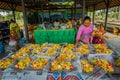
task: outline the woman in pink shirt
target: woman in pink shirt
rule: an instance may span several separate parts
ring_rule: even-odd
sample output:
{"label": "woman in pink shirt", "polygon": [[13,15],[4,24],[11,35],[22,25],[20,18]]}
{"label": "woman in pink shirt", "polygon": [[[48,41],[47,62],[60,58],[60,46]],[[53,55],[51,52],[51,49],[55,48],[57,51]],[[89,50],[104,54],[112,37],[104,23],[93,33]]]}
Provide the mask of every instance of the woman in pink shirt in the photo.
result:
{"label": "woman in pink shirt", "polygon": [[92,38],[91,34],[93,30],[93,24],[91,24],[91,18],[87,16],[86,16],[83,21],[83,23],[79,28],[79,30],[76,37],[76,42],[75,46],[77,46],[79,41],[79,40],[86,44],[90,44],[92,40]]}

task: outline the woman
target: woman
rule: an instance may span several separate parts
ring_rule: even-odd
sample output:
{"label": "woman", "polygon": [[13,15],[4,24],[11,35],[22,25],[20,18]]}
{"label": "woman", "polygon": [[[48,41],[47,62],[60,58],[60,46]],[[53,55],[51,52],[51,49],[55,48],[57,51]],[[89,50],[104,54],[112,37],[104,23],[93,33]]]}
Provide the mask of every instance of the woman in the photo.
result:
{"label": "woman", "polygon": [[92,35],[93,37],[92,43],[95,44],[105,44],[104,38],[105,36],[104,37],[105,32],[103,24],[99,24],[101,25],[97,27],[97,30],[93,31]]}
{"label": "woman", "polygon": [[91,18],[87,16],[86,16],[83,21],[83,23],[79,28],[79,30],[76,38],[76,42],[75,46],[77,46],[80,39],[83,43],[87,44],[90,44],[91,42],[91,34],[93,30],[93,24],[91,24]]}

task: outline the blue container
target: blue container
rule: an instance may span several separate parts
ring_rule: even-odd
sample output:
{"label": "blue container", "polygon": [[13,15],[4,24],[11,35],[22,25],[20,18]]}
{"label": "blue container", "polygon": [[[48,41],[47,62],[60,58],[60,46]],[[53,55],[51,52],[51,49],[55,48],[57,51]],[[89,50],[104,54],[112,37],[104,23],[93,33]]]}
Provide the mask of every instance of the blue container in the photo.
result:
{"label": "blue container", "polygon": [[0,47],[3,47],[3,43],[1,41],[0,43]]}
{"label": "blue container", "polygon": [[4,47],[0,47],[0,54],[4,53],[5,51]]}
{"label": "blue container", "polygon": [[20,44],[24,44],[26,40],[24,39],[20,39],[19,42]]}

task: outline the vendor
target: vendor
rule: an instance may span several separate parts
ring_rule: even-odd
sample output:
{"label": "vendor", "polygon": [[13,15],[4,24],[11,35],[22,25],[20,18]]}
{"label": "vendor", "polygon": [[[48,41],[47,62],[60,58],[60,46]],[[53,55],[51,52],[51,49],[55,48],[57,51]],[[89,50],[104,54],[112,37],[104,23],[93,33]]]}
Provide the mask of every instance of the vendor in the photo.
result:
{"label": "vendor", "polygon": [[14,32],[14,35],[16,35],[16,38],[19,40],[21,37],[20,33],[20,29],[18,25],[15,21],[11,19],[10,27],[10,31]]}
{"label": "vendor", "polygon": [[79,28],[76,38],[76,42],[75,46],[77,46],[80,39],[83,43],[87,44],[90,44],[91,42],[91,38],[92,40],[91,35],[91,34],[93,30],[93,24],[91,22],[91,18],[87,16],[86,16],[83,21],[83,23]]}

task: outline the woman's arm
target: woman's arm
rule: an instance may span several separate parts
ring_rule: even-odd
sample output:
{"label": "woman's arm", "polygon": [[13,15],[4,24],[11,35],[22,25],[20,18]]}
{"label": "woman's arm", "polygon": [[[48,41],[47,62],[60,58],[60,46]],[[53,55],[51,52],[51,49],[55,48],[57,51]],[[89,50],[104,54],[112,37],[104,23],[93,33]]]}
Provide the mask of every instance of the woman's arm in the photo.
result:
{"label": "woman's arm", "polygon": [[77,46],[82,34],[83,27],[81,26],[80,25],[76,38],[76,42],[75,46]]}

